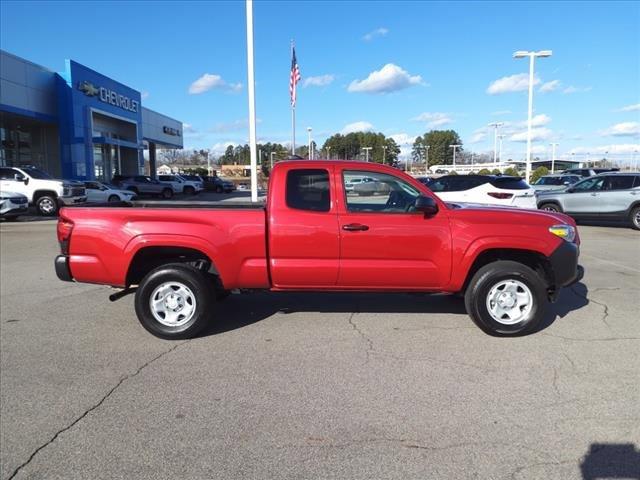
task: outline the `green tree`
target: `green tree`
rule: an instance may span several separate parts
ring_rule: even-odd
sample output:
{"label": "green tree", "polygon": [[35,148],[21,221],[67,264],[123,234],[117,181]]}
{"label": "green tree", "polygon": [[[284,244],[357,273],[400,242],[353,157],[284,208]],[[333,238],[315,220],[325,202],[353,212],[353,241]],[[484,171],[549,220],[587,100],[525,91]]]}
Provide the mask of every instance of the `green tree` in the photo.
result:
{"label": "green tree", "polygon": [[514,168],[512,167],[510,167],[506,169],[505,168],[504,175],[513,176],[519,176],[519,172]]}
{"label": "green tree", "polygon": [[528,183],[532,184],[534,183],[541,177],[549,174],[549,170],[545,167],[542,166],[537,168],[531,173],[530,182]]}
{"label": "green tree", "polygon": [[492,170],[491,174],[496,175],[500,175],[501,173],[502,172],[498,169],[496,168]]}
{"label": "green tree", "polygon": [[354,160],[358,160],[365,159],[367,155],[363,148],[369,148],[368,153],[369,162],[396,164],[400,152],[400,148],[394,140],[381,133],[367,132],[353,132],[348,134],[344,135],[338,133],[328,138],[324,143],[322,147],[323,155],[329,156],[333,159]]}
{"label": "green tree", "polygon": [[491,171],[490,170],[486,168],[482,168],[478,173],[480,175],[490,175],[491,173]]}
{"label": "green tree", "polygon": [[[453,164],[453,150],[450,145],[462,145],[462,142],[457,132],[453,130],[432,130],[419,137],[417,137],[413,145],[412,154],[412,158],[416,161],[422,159],[428,146],[428,150],[429,166],[438,165],[448,165]],[[462,152],[462,147],[459,147],[457,151]]]}

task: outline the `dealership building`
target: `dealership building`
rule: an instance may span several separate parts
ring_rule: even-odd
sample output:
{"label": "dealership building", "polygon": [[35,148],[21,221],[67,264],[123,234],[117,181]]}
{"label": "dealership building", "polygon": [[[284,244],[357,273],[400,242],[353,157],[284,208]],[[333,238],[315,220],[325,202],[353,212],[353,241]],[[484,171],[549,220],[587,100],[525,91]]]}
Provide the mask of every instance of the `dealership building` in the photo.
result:
{"label": "dealership building", "polygon": [[110,181],[115,174],[145,174],[145,155],[149,161],[149,169],[152,174],[156,171],[156,150],[183,148],[182,122],[142,106],[140,92],[72,60],[66,60],[64,72],[55,72],[4,51],[0,50],[0,166],[35,166],[54,176],[69,179]]}

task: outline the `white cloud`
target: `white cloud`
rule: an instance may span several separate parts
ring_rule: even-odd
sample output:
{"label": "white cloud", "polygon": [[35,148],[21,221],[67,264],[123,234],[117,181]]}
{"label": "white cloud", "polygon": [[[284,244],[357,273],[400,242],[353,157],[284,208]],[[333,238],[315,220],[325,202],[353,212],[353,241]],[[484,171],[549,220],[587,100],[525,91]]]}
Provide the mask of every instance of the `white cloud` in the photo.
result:
{"label": "white cloud", "polygon": [[[531,137],[532,141],[547,140],[552,136],[552,132],[550,129],[542,127],[543,128],[532,128],[531,133]],[[510,136],[509,140],[515,142],[527,142],[527,130],[515,133]]]}
{"label": "white cloud", "polygon": [[604,154],[606,153],[613,154],[632,154],[640,150],[640,144],[612,144],[608,145],[587,147],[577,147],[572,149],[567,153],[572,154],[600,153]]}
{"label": "white cloud", "polygon": [[581,87],[569,86],[562,91],[563,94],[566,94],[581,93],[590,91],[592,88],[591,86],[587,87]]}
{"label": "white cloud", "polygon": [[360,121],[348,124],[341,130],[341,134],[345,135],[349,133],[365,131],[369,131],[373,130],[373,126],[371,123],[364,121]]}
{"label": "white cloud", "polygon": [[377,37],[386,36],[389,31],[388,29],[384,27],[380,27],[366,34],[362,37],[364,41],[370,41]]}
{"label": "white cloud", "polygon": [[[548,115],[544,114],[539,114],[532,117],[532,128],[544,126],[550,123],[552,119]],[[521,127],[528,127],[528,120],[525,120],[517,124]]]}
{"label": "white cloud", "polygon": [[216,89],[235,92],[239,91],[242,87],[242,83],[228,83],[222,79],[220,75],[205,73],[191,84],[188,90],[189,94],[200,94],[212,89]]}
{"label": "white cloud", "polygon": [[632,104],[621,108],[616,111],[623,112],[627,112],[640,111],[640,103],[636,104]]}
{"label": "white cloud", "polygon": [[145,91],[141,92],[141,99],[144,100],[148,98],[149,97],[149,93],[150,92]]}
{"label": "white cloud", "polygon": [[623,122],[611,126],[600,133],[604,136],[640,136],[640,122]]}
{"label": "white cloud", "polygon": [[412,136],[405,133],[398,133],[389,136],[400,146],[400,157],[404,158],[408,157],[411,153],[414,142],[417,136]]}
{"label": "white cloud", "polygon": [[531,150],[532,153],[535,154],[541,154],[547,152],[547,146],[545,145],[532,145]]}
{"label": "white cloud", "polygon": [[453,120],[449,114],[440,112],[425,112],[411,119],[413,121],[422,122],[426,122],[428,128],[432,128],[449,124],[453,122]]}
{"label": "white cloud", "polygon": [[183,133],[195,133],[196,131],[194,127],[191,124],[187,123],[183,123]]}
{"label": "white cloud", "polygon": [[[529,81],[529,75],[522,73],[509,76],[503,77],[491,83],[487,89],[487,94],[494,95],[505,93],[523,91],[528,89]],[[534,79],[534,85],[540,84],[540,79],[536,76]]]}
{"label": "white cloud", "polygon": [[[210,129],[211,132],[216,133],[223,133],[237,131],[247,130],[249,125],[247,119],[242,119],[229,122],[218,122],[215,126]],[[257,117],[256,122],[257,124],[261,123],[261,119]]]}
{"label": "white cloud", "polygon": [[380,70],[371,72],[367,78],[363,80],[354,80],[348,87],[348,92],[359,92],[377,94],[381,94],[388,93],[404,89],[414,85],[419,85],[424,83],[420,75],[413,76],[403,69],[395,64],[389,63],[382,67]]}
{"label": "white cloud", "polygon": [[303,87],[314,86],[318,86],[318,87],[330,85],[335,79],[334,75],[330,74],[324,74],[326,75],[314,76],[306,77],[303,81]]}
{"label": "white cloud", "polygon": [[239,144],[232,142],[228,141],[226,142],[220,142],[215,144],[211,147],[211,151],[217,156],[224,154],[227,147],[230,146],[234,147],[238,145]]}
{"label": "white cloud", "polygon": [[539,91],[542,93],[546,93],[554,91],[558,89],[561,85],[561,81],[559,80],[551,80],[553,81],[543,83],[540,88]]}
{"label": "white cloud", "polygon": [[496,111],[491,113],[491,115],[497,116],[510,114],[513,113],[509,110],[499,110],[501,111]]}

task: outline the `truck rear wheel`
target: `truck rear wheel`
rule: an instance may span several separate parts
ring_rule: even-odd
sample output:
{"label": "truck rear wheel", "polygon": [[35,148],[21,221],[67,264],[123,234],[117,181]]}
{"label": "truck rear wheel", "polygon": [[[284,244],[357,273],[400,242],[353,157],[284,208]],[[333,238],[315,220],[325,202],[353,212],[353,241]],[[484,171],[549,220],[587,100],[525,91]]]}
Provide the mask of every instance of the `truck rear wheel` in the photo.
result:
{"label": "truck rear wheel", "polygon": [[135,308],[138,319],[144,328],[157,337],[170,340],[192,338],[198,335],[209,323],[209,318],[215,305],[216,293],[213,285],[202,272],[192,266],[178,263],[174,263],[161,266],[152,271],[143,278],[136,292],[135,301]]}
{"label": "truck rear wheel", "polygon": [[471,280],[465,293],[465,304],[467,312],[478,326],[491,335],[500,336],[515,336],[527,334],[535,330],[543,322],[545,308],[547,300],[546,286],[542,278],[533,270],[527,266],[513,261],[497,261],[486,265],[478,270]]}

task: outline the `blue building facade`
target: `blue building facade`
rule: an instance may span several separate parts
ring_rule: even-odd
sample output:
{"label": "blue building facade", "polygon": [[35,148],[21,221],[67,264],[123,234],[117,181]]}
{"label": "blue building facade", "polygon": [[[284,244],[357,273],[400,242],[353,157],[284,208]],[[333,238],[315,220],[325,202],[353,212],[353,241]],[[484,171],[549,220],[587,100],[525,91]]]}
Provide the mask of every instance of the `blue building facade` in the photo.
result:
{"label": "blue building facade", "polygon": [[[96,179],[109,182],[115,174],[141,174],[148,170],[152,175],[155,171],[155,154],[157,148],[182,148],[182,122],[143,107],[140,92],[72,60],[66,60],[64,72],[54,72],[0,50],[0,137],[1,143],[0,164],[9,166],[34,165],[56,176],[71,179]],[[145,155],[150,162],[145,168]]]}

